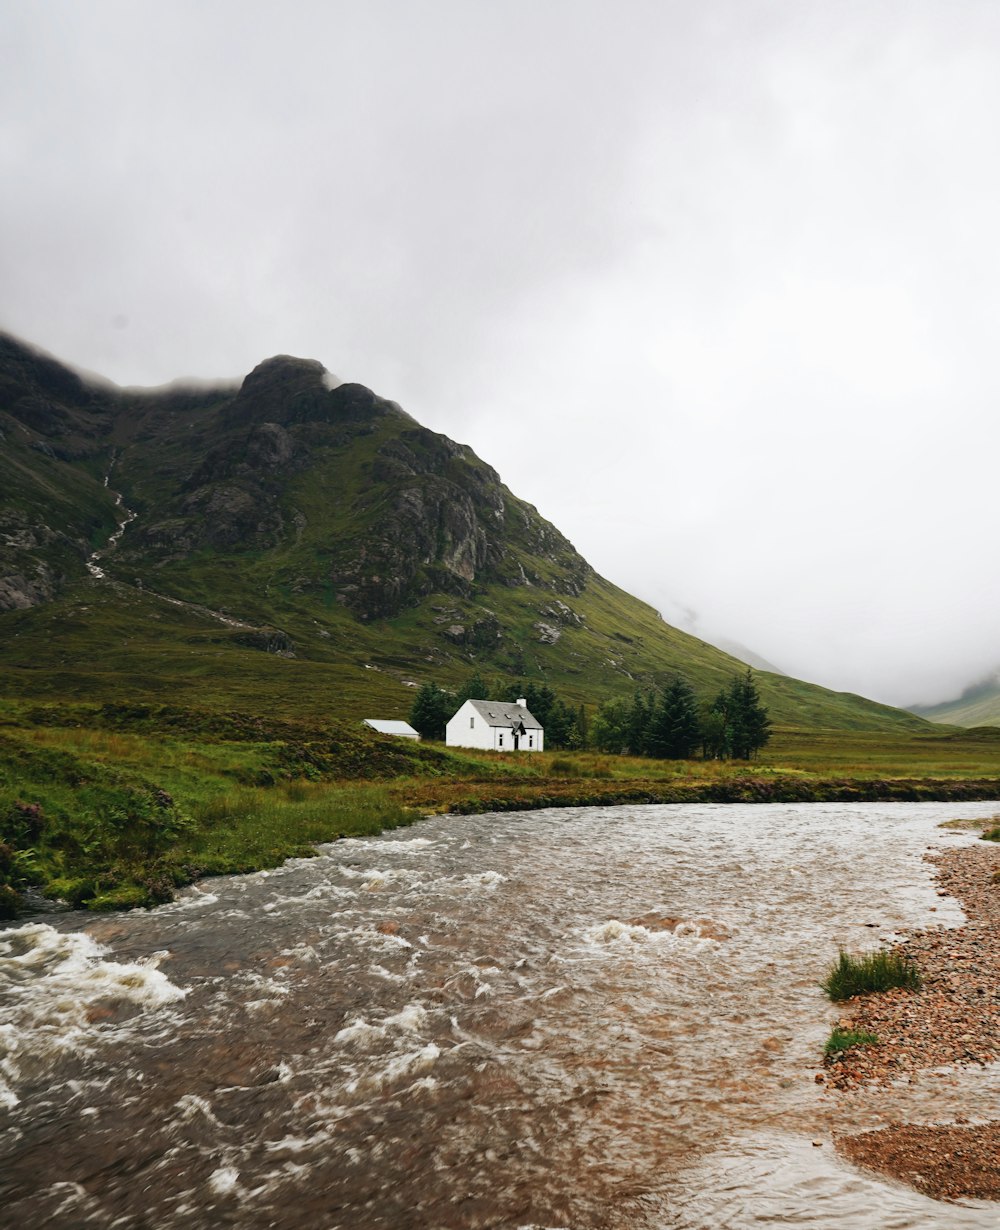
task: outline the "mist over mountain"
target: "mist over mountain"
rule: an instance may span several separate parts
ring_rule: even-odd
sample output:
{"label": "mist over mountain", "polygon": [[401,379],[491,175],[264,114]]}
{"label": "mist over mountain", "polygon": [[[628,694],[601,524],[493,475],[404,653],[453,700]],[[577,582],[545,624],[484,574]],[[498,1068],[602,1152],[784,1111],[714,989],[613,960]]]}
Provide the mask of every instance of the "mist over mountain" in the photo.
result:
{"label": "mist over mountain", "polygon": [[[22,696],[217,696],[289,707],[306,704],[338,715],[405,714],[415,685],[427,679],[454,686],[476,669],[495,676],[543,679],[571,701],[592,703],[683,675],[706,697],[745,667],[739,658],[665,623],[655,611],[599,575],[560,531],[504,486],[497,472],[468,448],[421,426],[401,408],[360,385],[338,381],[319,361],[280,355],[260,362],[241,382],[125,390],[86,378],[12,337],[0,336],[0,656],[11,691]],[[767,672],[760,686],[777,722],[824,727],[923,729],[921,718]]]}
{"label": "mist over mountain", "polygon": [[1000,667],[983,679],[965,688],[957,698],[934,705],[926,706],[918,705],[910,706],[912,712],[936,722],[961,726],[1000,725]]}

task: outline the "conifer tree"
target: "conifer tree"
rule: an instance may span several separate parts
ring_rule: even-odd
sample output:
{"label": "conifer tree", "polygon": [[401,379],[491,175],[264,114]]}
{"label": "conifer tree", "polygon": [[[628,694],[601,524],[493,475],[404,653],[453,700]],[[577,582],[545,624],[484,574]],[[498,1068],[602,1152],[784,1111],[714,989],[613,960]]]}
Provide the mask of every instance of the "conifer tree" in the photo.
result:
{"label": "conifer tree", "polygon": [[454,698],[440,689],[435,683],[431,682],[421,686],[414,699],[409,718],[410,723],[424,739],[444,740],[446,724],[457,707],[454,703]]}
{"label": "conifer tree", "polygon": [[489,686],[477,670],[463,685],[455,695],[455,711],[467,700],[485,700],[490,699]]}
{"label": "conifer tree", "polygon": [[627,734],[627,752],[634,756],[648,755],[648,733],[655,710],[655,697],[652,693],[644,694],[638,689],[634,694],[629,715]]}
{"label": "conifer tree", "polygon": [[749,667],[744,676],[734,676],[729,686],[721,691],[712,706],[714,712],[723,716],[725,751],[717,754],[745,760],[752,759],[769,740],[771,724],[766,707],[761,702],[752,671]]}
{"label": "conifer tree", "polygon": [[700,723],[695,693],[686,679],[678,675],[663,692],[662,709],[664,716],[666,757],[676,759],[685,759],[691,756],[700,739]]}
{"label": "conifer tree", "polygon": [[579,740],[579,746],[584,749],[589,745],[590,739],[589,721],[587,711],[584,704],[580,702],[577,712],[577,729]]}
{"label": "conifer tree", "polygon": [[700,721],[695,694],[688,681],[678,675],[660,694],[652,710],[646,733],[646,754],[665,759],[685,759],[691,756],[700,741]]}

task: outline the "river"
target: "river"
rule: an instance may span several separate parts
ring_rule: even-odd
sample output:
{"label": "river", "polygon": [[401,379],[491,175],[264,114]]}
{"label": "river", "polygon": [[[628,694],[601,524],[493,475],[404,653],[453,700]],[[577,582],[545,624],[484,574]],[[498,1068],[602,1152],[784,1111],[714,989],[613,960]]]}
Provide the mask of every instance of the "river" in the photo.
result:
{"label": "river", "polygon": [[833,1093],[815,1081],[823,1045],[838,1014],[817,987],[841,946],[857,951],[912,927],[962,921],[956,902],[937,896],[923,851],[973,838],[936,827],[949,818],[991,815],[996,803],[635,806],[434,818],[379,838],[344,840],[271,872],[201,882],[164,907],[113,917],[47,915],[0,932],[0,1223],[13,1226],[374,1230],[565,1227],[577,1230],[778,1225],[852,1230],[996,1226],[997,1205],[939,1203],[855,1169],[833,1151],[832,1133],[905,1121],[996,1116],[998,1070],[930,1073],[882,1092]]}

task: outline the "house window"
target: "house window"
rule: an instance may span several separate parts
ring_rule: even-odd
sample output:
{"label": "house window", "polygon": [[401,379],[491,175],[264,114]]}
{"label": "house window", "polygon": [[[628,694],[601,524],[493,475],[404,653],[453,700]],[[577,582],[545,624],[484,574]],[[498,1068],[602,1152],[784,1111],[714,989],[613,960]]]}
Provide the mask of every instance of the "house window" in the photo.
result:
{"label": "house window", "polygon": [[474,716],[470,716],[470,729],[473,729],[475,721]]}
{"label": "house window", "polygon": [[501,733],[498,737],[499,745],[501,748],[503,745],[503,736]]}
{"label": "house window", "polygon": [[529,748],[533,748],[533,736],[529,734]]}

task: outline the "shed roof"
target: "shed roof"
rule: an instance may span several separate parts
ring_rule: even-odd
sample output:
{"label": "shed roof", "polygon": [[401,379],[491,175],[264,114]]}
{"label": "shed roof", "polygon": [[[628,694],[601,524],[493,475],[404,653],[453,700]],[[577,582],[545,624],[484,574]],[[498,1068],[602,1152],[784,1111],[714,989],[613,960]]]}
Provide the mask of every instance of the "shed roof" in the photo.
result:
{"label": "shed roof", "polygon": [[519,721],[527,729],[543,730],[541,724],[534,718],[526,707],[512,702],[488,700],[468,700],[468,704],[474,707],[477,713],[492,727],[500,727],[509,728]]}
{"label": "shed roof", "polygon": [[420,738],[418,732],[407,722],[400,720],[364,719],[364,723],[382,734]]}

